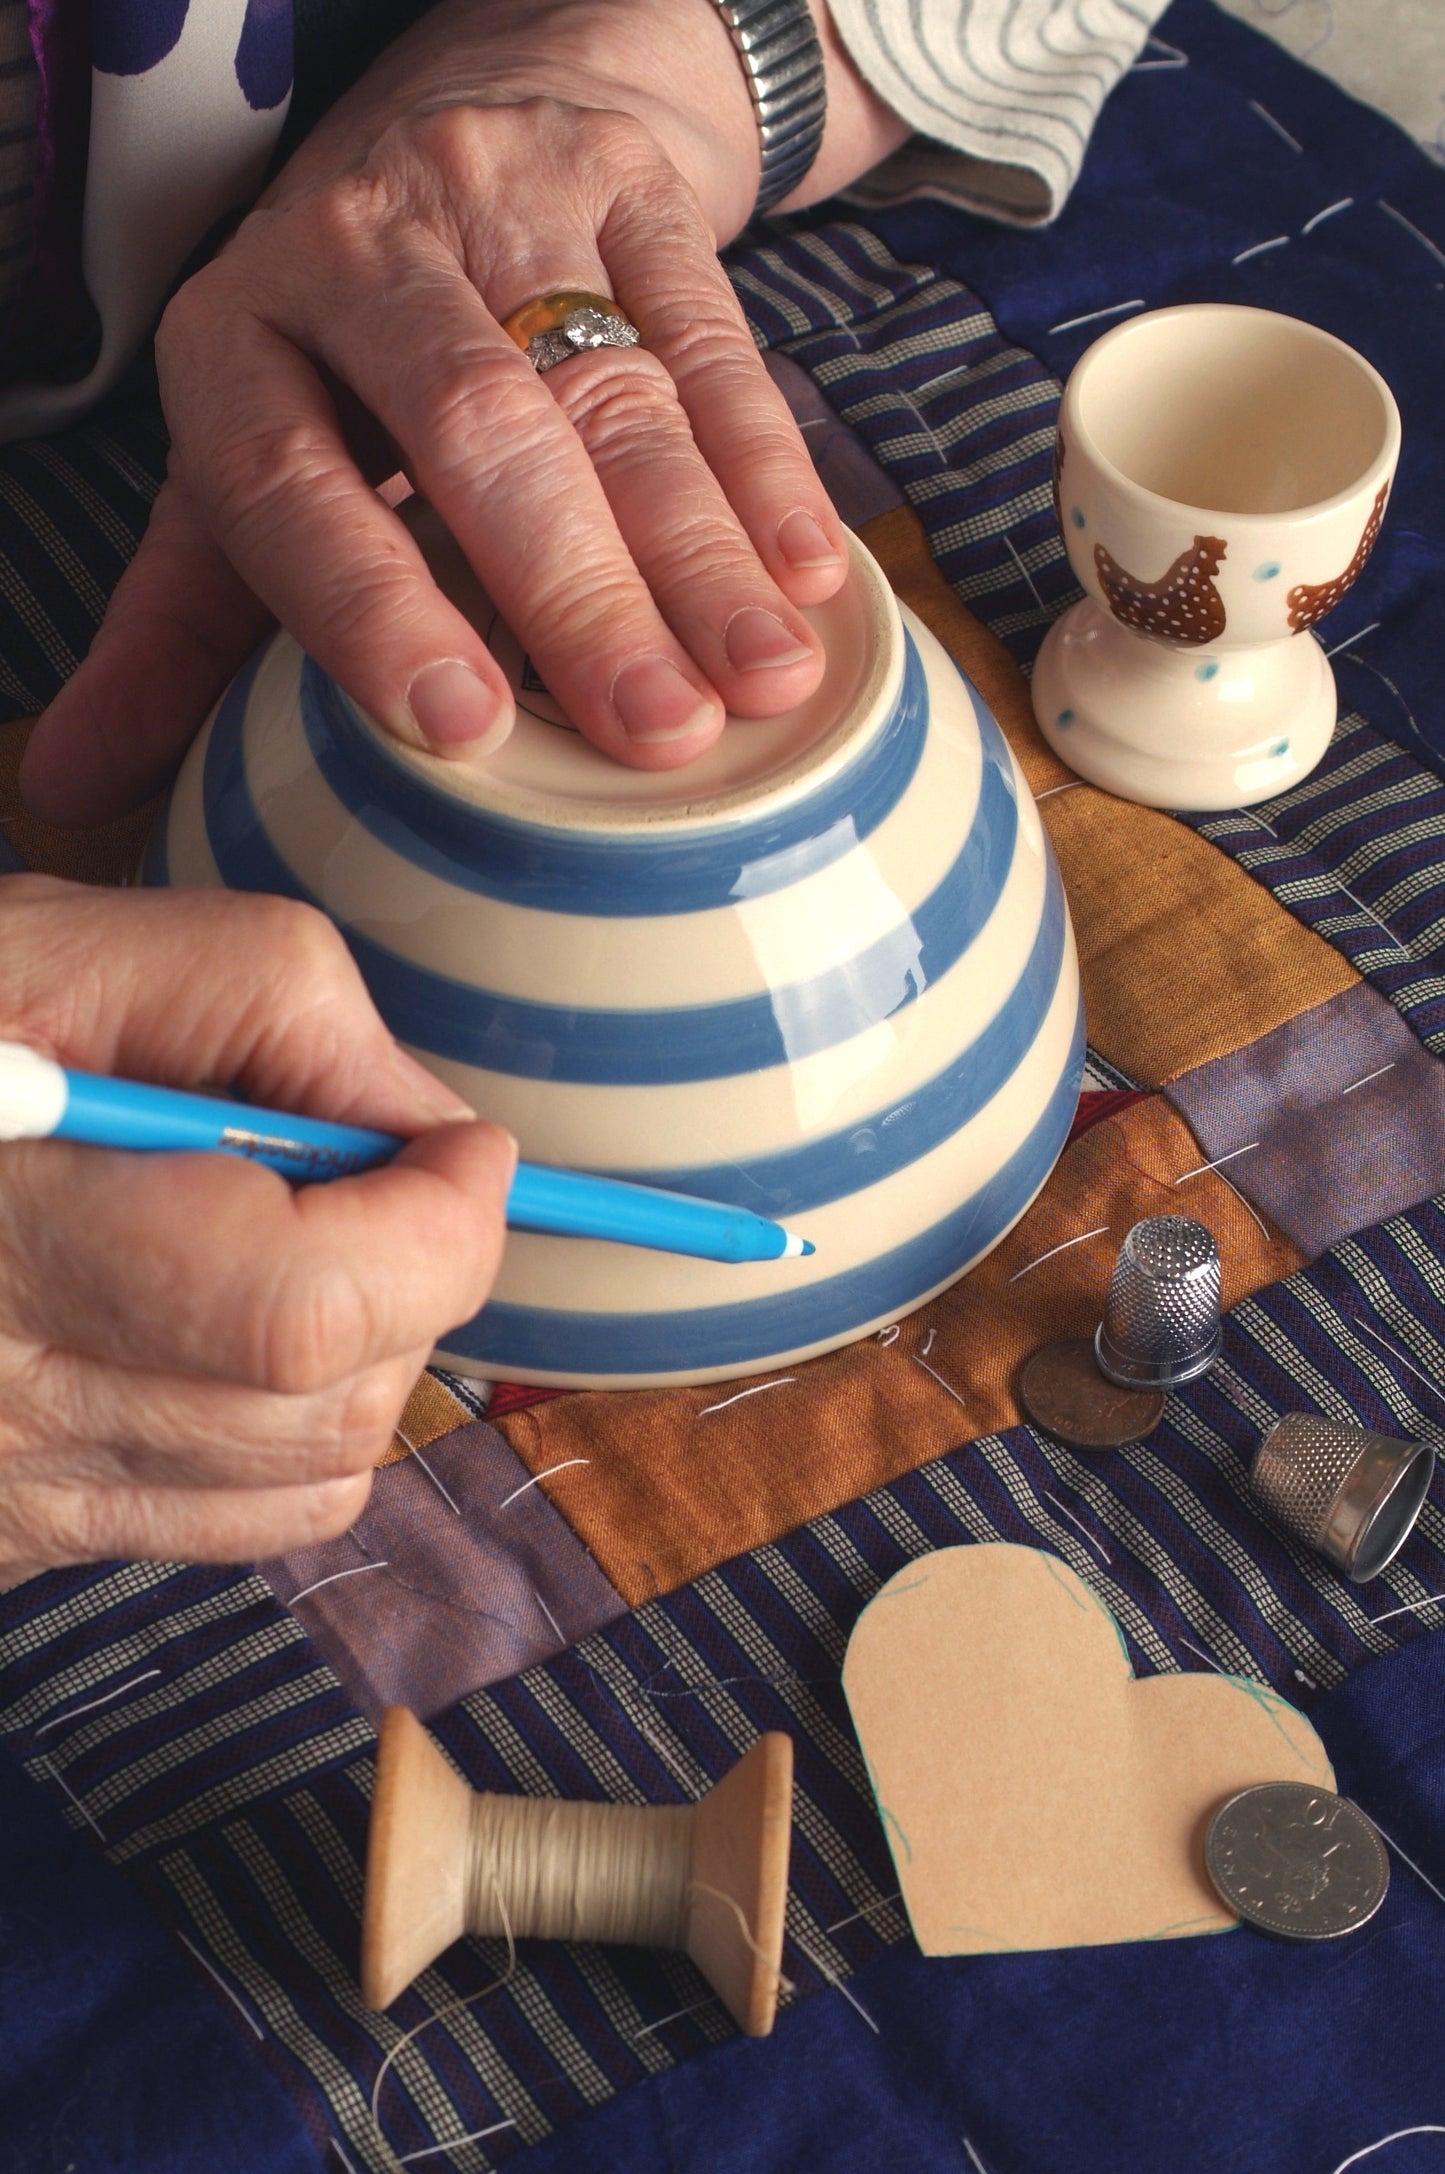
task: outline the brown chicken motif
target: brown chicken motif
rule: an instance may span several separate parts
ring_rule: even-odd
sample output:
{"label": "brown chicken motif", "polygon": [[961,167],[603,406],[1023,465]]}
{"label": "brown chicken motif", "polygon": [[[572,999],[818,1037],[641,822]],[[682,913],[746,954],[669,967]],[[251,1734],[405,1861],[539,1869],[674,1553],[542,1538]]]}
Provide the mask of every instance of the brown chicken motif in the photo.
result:
{"label": "brown chicken motif", "polygon": [[1213,579],[1227,553],[1227,543],[1219,538],[1196,535],[1191,547],[1176,558],[1157,582],[1144,582],[1123,569],[1102,544],[1096,544],[1094,556],[1099,579],[1113,615],[1124,625],[1165,640],[1201,646],[1218,638],[1225,630],[1227,614]]}
{"label": "brown chicken motif", "polygon": [[1300,632],[1312,626],[1334,608],[1359,575],[1378,538],[1389,487],[1388,481],[1379,491],[1355,552],[1346,568],[1334,579],[1318,585],[1299,584],[1290,588],[1287,597],[1288,624],[1292,632]]}

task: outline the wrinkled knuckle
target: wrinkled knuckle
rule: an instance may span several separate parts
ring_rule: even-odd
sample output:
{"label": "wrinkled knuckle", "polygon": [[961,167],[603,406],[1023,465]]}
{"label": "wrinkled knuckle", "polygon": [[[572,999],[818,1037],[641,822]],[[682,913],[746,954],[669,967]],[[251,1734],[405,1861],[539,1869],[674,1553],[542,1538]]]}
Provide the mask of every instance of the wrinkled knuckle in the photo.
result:
{"label": "wrinkled knuckle", "polygon": [[254,1302],[250,1330],[254,1376],[263,1389],[280,1396],[320,1395],[359,1370],[366,1357],[370,1326],[366,1301],[353,1275],[342,1263],[303,1258],[291,1263],[266,1294]]}
{"label": "wrinkled knuckle", "polygon": [[332,998],[352,980],[353,970],[349,953],[337,927],[315,906],[266,894],[252,894],[248,901],[251,924],[247,935],[258,956],[271,959],[274,969],[283,976],[288,1004],[303,1011]]}
{"label": "wrinkled knuckle", "polygon": [[677,434],[684,426],[676,385],[661,364],[635,350],[600,350],[582,360],[582,368],[570,363],[561,375],[572,381],[556,389],[564,413],[595,458],[626,448],[648,447],[655,453],[660,433]]}
{"label": "wrinkled knuckle", "polygon": [[204,477],[205,496],[223,531],[235,528],[259,544],[288,525],[298,496],[312,496],[326,488],[334,465],[312,422],[282,422],[215,437],[205,445],[180,446],[181,453],[195,456],[190,473]]}

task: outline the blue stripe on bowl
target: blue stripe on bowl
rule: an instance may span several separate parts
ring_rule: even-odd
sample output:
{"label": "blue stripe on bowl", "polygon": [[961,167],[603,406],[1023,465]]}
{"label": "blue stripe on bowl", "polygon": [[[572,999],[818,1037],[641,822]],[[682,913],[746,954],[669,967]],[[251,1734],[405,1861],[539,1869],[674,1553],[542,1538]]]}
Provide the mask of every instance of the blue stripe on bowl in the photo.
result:
{"label": "blue stripe on bowl", "polygon": [[687,1167],[609,1169],[605,1174],[742,1207],[771,1218],[788,1218],[871,1187],[933,1151],[969,1121],[1007,1084],[1037,1038],[1056,992],[1064,959],[1067,921],[1061,880],[1050,849],[1043,917],[1030,955],[1010,995],[981,1033],[944,1068],[903,1101],[832,1134],[756,1160]]}
{"label": "blue stripe on bowl", "polygon": [[[670,837],[601,837],[531,824],[445,796],[422,780],[361,724],[345,695],[309,658],[302,664],[300,713],[313,756],[334,793],[355,819],[390,850],[456,886],[533,909],[599,917],[648,917],[706,910],[784,888],[840,859],[890,815],[912,781],[925,743],[928,706],[926,676],[913,639],[905,632],[905,666],[899,697],[888,723],[824,792],[752,823],[725,822]],[[978,714],[985,706],[967,681]]]}
{"label": "blue stripe on bowl", "polygon": [[[897,1014],[953,966],[992,914],[1012,867],[1018,826],[1017,794],[1008,748],[990,712],[978,710],[983,759],[980,792],[969,831],[951,868],[911,916],[855,957],[813,978],[733,1001],[698,1007],[616,1010],[536,1004],[477,988],[416,965],[342,923],[342,930],[380,1012],[396,1036],[423,1052],[512,1076],[606,1085],[661,1085],[737,1076],[816,1055]],[[211,848],[222,878],[231,889],[278,892],[321,904],[277,852],[256,809],[245,768],[243,722],[259,659],[253,659],[229,690],[217,713],[205,755],[204,797]]]}
{"label": "blue stripe on bowl", "polygon": [[670,1375],[727,1366],[743,1369],[789,1351],[844,1337],[854,1327],[907,1308],[995,1242],[1027,1205],[1046,1179],[1068,1136],[1083,1074],[1084,1024],[1081,1004],[1067,1062],[1049,1103],[1023,1143],[981,1189],[922,1234],[876,1259],[791,1293],[727,1305],[663,1313],[581,1313],[492,1302],[471,1322],[441,1337],[440,1348],[504,1376],[514,1368],[536,1373],[585,1375],[599,1381],[636,1374]]}

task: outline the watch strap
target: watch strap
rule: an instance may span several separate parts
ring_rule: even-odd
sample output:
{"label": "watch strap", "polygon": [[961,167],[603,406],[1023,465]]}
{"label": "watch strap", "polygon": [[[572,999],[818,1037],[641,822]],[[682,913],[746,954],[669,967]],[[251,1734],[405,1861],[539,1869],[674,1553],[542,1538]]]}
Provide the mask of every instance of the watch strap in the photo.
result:
{"label": "watch strap", "polygon": [[826,80],[823,56],[808,0],[715,0],[740,58],[756,110],[762,152],[760,180],[753,216],[763,213],[792,192],[812,166],[821,144],[826,114]]}

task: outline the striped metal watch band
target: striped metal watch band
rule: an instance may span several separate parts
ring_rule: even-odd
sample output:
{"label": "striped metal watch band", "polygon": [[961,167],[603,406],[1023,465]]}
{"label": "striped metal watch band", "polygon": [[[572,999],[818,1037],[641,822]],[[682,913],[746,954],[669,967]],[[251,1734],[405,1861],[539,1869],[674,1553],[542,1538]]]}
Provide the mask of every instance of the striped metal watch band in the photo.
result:
{"label": "striped metal watch band", "polygon": [[822,51],[807,0],[715,0],[737,49],[756,109],[762,152],[759,188],[753,216],[764,213],[792,191],[811,167],[821,144],[826,114],[826,81]]}

